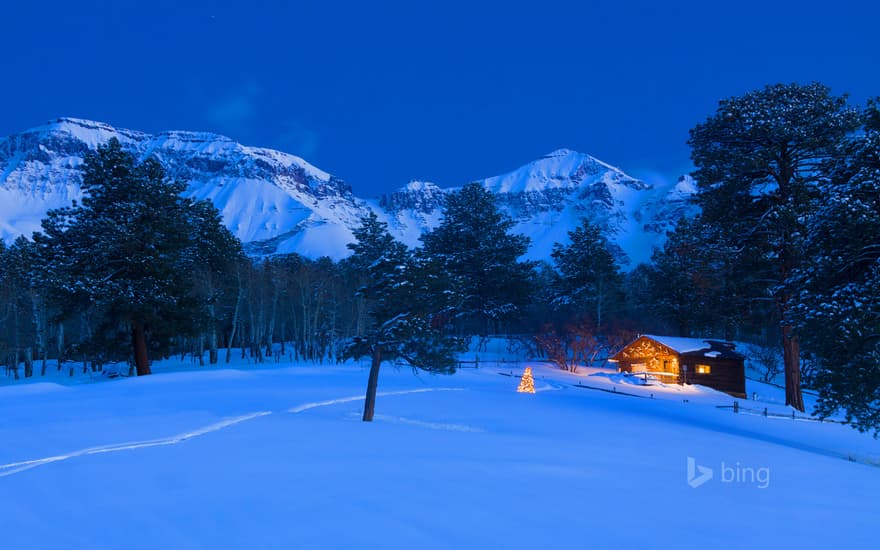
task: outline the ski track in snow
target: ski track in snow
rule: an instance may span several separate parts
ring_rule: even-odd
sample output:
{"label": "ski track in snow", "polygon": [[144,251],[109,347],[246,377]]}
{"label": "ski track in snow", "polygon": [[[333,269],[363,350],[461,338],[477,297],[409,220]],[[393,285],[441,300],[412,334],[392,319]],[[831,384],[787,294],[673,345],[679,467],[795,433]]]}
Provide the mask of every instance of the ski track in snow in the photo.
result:
{"label": "ski track in snow", "polygon": [[[166,438],[138,441],[92,447],[64,454],[0,465],[0,478],[23,472],[44,465],[82,456],[110,453],[177,444],[251,420],[272,414],[272,411],[261,411],[228,418],[203,427]],[[364,395],[353,396],[318,402],[307,403],[288,409],[288,412],[297,413],[319,407],[361,400]],[[475,431],[472,427],[449,424],[439,424],[399,418],[399,422],[422,426],[430,428],[464,431]],[[391,396],[438,391],[462,391],[464,388],[421,388],[423,389],[378,392],[377,396]]]}
{"label": "ski track in snow", "polygon": [[65,454],[42,458],[0,465],[0,477],[4,477],[43,465],[86,455],[91,455],[124,451],[160,446],[173,445],[235,425],[256,418],[271,414],[271,411],[262,411],[230,418],[187,432],[166,438],[131,442],[93,447]]}
{"label": "ski track in snow", "polygon": [[[304,404],[288,409],[289,413],[300,413],[315,408],[337,404],[345,403],[364,399],[364,395],[360,395]],[[377,392],[377,397],[411,394],[438,391],[463,391],[463,388],[420,388],[422,389],[381,392]]]}
{"label": "ski track in snow", "polygon": [[438,430],[461,432],[480,433],[486,430],[466,425],[450,423],[439,423],[429,422],[401,417],[377,414],[374,418],[391,423],[410,425]]}

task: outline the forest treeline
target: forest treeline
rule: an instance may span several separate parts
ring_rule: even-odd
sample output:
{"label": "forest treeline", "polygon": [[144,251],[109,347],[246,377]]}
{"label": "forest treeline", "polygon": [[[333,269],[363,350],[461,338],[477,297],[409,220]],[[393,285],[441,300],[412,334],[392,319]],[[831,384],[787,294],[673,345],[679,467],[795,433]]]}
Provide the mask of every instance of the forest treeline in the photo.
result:
{"label": "forest treeline", "polygon": [[130,361],[133,373],[149,374],[151,358],[187,353],[207,364],[227,362],[234,348],[260,362],[280,352],[293,359],[324,362],[369,355],[377,369],[383,360],[397,360],[440,373],[454,370],[453,356],[467,336],[515,333],[565,368],[603,356],[638,331],[731,339],[756,343],[779,353],[767,359],[768,369],[781,365],[788,405],[804,410],[801,388],[806,385],[821,392],[816,415],[830,415],[842,409],[856,428],[876,431],[880,421],[880,110],[876,101],[855,107],[820,83],[774,85],[720,102],[716,112],[692,129],[689,137],[700,215],[682,219],[648,263],[625,269],[626,259],[601,228],[584,219],[569,235],[569,242],[553,246],[550,262],[521,261],[530,239],[510,232],[514,223],[498,210],[492,194],[474,183],[450,194],[439,226],[423,236],[420,248],[409,249],[389,236],[386,225],[373,214],[362,220],[350,257],[337,262],[324,258],[312,260],[296,255],[248,258],[211,203],[182,197],[186,184],[168,179],[156,159],[137,160],[114,139],[87,156],[82,167],[83,202],[49,213],[39,233],[0,247],[0,355],[11,377],[29,377],[76,359],[97,370],[107,362]]}

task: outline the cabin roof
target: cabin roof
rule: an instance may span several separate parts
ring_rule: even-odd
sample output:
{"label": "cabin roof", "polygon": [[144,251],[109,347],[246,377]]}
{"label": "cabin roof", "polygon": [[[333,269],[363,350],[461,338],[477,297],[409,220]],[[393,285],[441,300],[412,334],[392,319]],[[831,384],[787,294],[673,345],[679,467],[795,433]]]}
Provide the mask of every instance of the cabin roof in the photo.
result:
{"label": "cabin roof", "polygon": [[[679,353],[686,353],[703,350],[712,349],[709,339],[652,335],[648,334],[643,334],[642,336],[649,338],[666,346]],[[728,343],[732,346],[734,344]]]}
{"label": "cabin roof", "polygon": [[[659,343],[677,353],[681,355],[687,355],[692,357],[699,356],[710,358],[729,359],[744,359],[743,355],[735,351],[735,344],[729,341],[705,338],[692,338],[643,334],[639,338],[644,337]],[[639,340],[635,341],[624,348],[625,349]]]}

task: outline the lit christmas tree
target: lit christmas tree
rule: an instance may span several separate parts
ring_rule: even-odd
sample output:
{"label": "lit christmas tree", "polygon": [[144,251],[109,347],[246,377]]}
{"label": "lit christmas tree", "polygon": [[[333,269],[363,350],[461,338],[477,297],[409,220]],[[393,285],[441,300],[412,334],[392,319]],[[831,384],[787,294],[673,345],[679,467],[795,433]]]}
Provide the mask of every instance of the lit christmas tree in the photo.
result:
{"label": "lit christmas tree", "polygon": [[516,392],[525,393],[535,393],[534,381],[532,373],[531,367],[526,367]]}

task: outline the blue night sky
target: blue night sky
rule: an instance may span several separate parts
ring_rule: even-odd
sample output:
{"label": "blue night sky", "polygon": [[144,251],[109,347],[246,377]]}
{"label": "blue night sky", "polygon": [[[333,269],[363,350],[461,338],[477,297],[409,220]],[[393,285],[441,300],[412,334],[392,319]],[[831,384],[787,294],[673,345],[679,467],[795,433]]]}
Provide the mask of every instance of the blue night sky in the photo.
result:
{"label": "blue night sky", "polygon": [[255,0],[231,2],[2,2],[0,42],[3,54],[0,91],[0,136],[15,133],[60,116],[83,117],[150,132],[172,129],[203,130],[225,134],[245,144],[267,146],[294,153],[351,183],[357,195],[370,196],[396,188],[415,178],[450,186],[504,172],[562,146],[588,153],[644,179],[673,178],[690,169],[687,130],[713,112],[719,99],[777,82],[824,82],[857,103],[879,94],[880,4],[872,1],[604,2],[489,2],[469,1],[341,2],[331,1],[269,2]]}

